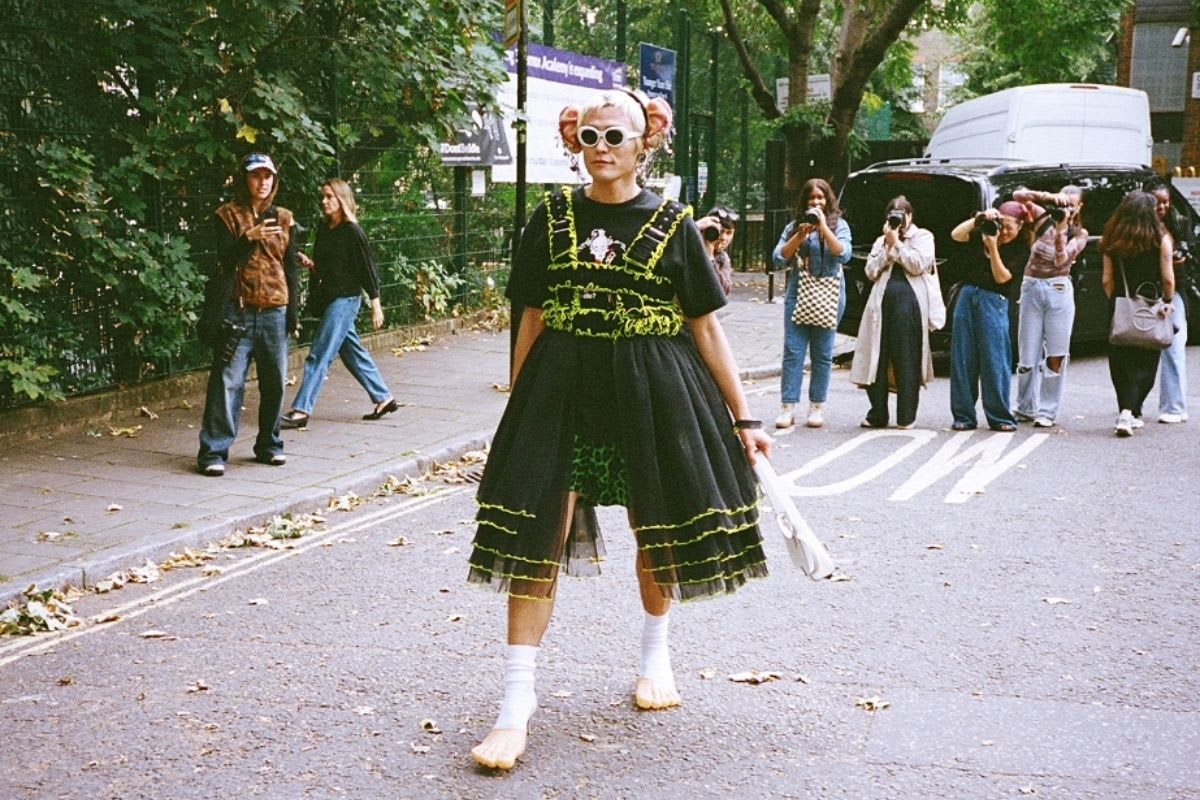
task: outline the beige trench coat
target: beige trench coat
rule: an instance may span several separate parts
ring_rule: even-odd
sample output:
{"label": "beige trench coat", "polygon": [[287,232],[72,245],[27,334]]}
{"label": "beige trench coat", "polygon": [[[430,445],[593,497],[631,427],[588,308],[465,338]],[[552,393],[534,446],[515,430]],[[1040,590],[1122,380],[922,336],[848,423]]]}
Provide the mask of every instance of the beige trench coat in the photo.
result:
{"label": "beige trench coat", "polygon": [[934,268],[934,237],[930,231],[911,225],[904,239],[889,251],[885,246],[884,237],[880,236],[875,242],[866,263],[865,270],[867,277],[874,282],[861,319],[850,374],[851,381],[863,388],[873,383],[877,375],[882,326],[882,304],[888,281],[894,273],[892,265],[899,264],[913,289],[920,308],[922,337],[922,362],[921,385],[926,386],[934,377],[928,332],[929,310],[929,298],[926,281],[922,276]]}

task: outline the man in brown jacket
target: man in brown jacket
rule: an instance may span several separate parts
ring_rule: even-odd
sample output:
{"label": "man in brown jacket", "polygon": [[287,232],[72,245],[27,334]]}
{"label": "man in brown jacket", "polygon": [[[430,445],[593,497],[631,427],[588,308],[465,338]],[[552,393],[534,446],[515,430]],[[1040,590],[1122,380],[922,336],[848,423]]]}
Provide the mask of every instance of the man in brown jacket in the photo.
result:
{"label": "man in brown jacket", "polygon": [[235,199],[216,210],[218,270],[209,280],[199,334],[213,348],[214,356],[208,383],[197,464],[200,473],[215,477],[223,475],[230,447],[236,438],[251,358],[256,366],[260,392],[259,427],[254,446],[255,461],[277,467],[286,462],[279,430],[287,363],[288,335],[296,330],[298,319],[298,268],[293,233],[294,220],[290,211],[272,205],[278,189],[278,171],[270,156],[256,153],[243,158],[240,179],[235,180]]}

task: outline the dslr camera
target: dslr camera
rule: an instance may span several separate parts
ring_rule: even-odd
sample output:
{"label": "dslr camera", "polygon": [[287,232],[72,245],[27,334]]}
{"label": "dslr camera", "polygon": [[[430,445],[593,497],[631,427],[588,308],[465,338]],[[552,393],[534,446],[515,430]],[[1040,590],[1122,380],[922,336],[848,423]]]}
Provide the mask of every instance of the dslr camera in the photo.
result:
{"label": "dslr camera", "polygon": [[999,225],[997,221],[989,218],[982,212],[977,212],[974,218],[974,226],[982,235],[991,236],[996,236],[999,232]]}
{"label": "dslr camera", "polygon": [[891,210],[886,217],[886,223],[891,229],[898,230],[905,224],[905,213],[899,210]]}
{"label": "dslr camera", "polygon": [[722,230],[720,226],[705,227],[702,231],[703,238],[707,241],[712,242],[716,241],[720,238]]}
{"label": "dslr camera", "polygon": [[820,218],[819,213],[813,208],[809,208],[804,213],[804,223],[811,225],[818,225]]}
{"label": "dslr camera", "polygon": [[1045,209],[1047,216],[1056,224],[1060,223],[1065,220],[1069,212],[1068,209],[1054,205],[1048,205]]}

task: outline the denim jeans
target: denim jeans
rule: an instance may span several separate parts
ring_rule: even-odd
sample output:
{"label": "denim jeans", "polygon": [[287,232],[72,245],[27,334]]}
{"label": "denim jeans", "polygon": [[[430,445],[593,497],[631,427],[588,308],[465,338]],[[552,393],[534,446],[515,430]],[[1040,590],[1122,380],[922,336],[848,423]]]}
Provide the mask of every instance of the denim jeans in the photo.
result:
{"label": "denim jeans", "polygon": [[961,287],[955,304],[951,335],[951,409],[955,423],[972,428],[977,425],[976,402],[981,393],[985,417],[990,427],[1016,424],[1009,406],[1011,378],[1011,349],[1008,299],[1000,294],[967,284]]}
{"label": "denim jeans", "polygon": [[[1072,281],[1069,276],[1051,278],[1024,278],[1021,289],[1018,323],[1018,354],[1016,415],[1027,418],[1045,417],[1053,421],[1057,416],[1062,397],[1075,309]],[[1051,357],[1062,357],[1058,373],[1049,370],[1047,359]]]}
{"label": "denim jeans", "polygon": [[[799,402],[803,383],[803,370],[806,350],[811,359],[811,379],[809,389],[809,401],[816,403],[825,403],[831,378],[833,349],[837,330],[797,324],[791,319],[797,300],[796,294],[798,278],[796,269],[790,269],[785,289],[784,318],[785,333],[781,373],[781,403],[792,404]],[[839,300],[838,317],[839,322],[846,306],[846,294],[843,274]]]}
{"label": "denim jeans", "polygon": [[392,397],[375,363],[357,335],[354,325],[361,306],[361,296],[337,297],[327,306],[305,362],[303,379],[292,404],[292,409],[308,414],[312,413],[335,355],[339,356],[351,374],[367,392],[372,402],[376,404]]}
{"label": "denim jeans", "polygon": [[1170,347],[1162,352],[1159,382],[1159,414],[1187,414],[1186,391],[1187,385],[1185,348],[1188,334],[1185,301],[1177,286],[1173,304],[1175,321],[1180,327],[1173,339]]}
{"label": "denim jeans", "polygon": [[197,463],[201,467],[227,461],[230,448],[237,436],[249,367],[252,359],[256,365],[260,396],[257,433],[254,448],[255,457],[262,461],[283,452],[283,442],[280,436],[280,420],[287,363],[288,342],[286,329],[286,307],[262,310],[250,309],[229,312],[227,318],[242,324],[245,328],[231,360],[224,364],[219,354],[215,355],[208,382]]}

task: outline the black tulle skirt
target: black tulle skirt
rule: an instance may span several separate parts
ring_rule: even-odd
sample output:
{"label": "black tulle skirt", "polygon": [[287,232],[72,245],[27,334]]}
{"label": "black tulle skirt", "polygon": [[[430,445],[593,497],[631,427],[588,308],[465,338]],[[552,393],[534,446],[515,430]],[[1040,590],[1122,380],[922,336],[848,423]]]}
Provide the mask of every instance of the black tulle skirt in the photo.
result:
{"label": "black tulle skirt", "polygon": [[[613,341],[572,335],[547,329],[531,349],[494,438],[478,496],[478,527],[470,560],[469,580],[522,598],[549,599],[560,566],[570,575],[596,575],[605,552],[594,509],[598,505],[619,504],[629,508],[643,567],[650,570],[665,596],[685,600],[731,592],[750,579],[767,575],[758,524],[757,486],[721,395],[688,333],[672,337],[635,337]],[[573,490],[579,496],[568,522],[568,497]]]}

